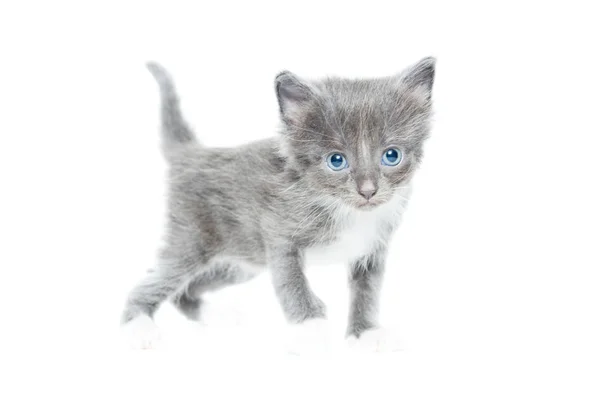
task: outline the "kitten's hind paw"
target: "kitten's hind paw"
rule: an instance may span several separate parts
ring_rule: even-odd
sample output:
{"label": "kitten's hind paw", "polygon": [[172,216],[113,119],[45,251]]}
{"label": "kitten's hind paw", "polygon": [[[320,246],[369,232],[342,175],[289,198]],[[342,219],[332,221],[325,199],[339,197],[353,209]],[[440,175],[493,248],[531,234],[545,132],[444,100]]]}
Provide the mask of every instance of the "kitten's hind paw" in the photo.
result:
{"label": "kitten's hind paw", "polygon": [[403,349],[403,344],[396,332],[380,328],[375,328],[362,332],[359,338],[353,335],[352,335],[347,339],[348,347],[352,351],[371,353],[386,353],[402,351]]}
{"label": "kitten's hind paw", "polygon": [[126,343],[130,348],[138,350],[145,349],[156,349],[160,347],[161,341],[161,335],[158,327],[150,317],[146,315],[141,315],[124,324],[121,329]]}

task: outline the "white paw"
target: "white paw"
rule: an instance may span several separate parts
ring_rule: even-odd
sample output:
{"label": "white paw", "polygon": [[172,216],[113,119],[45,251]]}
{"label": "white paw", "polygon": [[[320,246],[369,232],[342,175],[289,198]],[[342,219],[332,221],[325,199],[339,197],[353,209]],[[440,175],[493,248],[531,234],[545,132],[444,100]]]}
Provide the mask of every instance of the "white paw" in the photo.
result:
{"label": "white paw", "polygon": [[395,352],[403,350],[403,346],[398,335],[391,331],[381,328],[376,328],[365,331],[361,334],[359,338],[352,336],[347,339],[348,347],[353,351],[375,353],[384,353]]}
{"label": "white paw", "polygon": [[159,347],[161,340],[160,332],[158,327],[148,315],[141,315],[126,323],[122,328],[122,331],[126,342],[132,349],[155,349]]}
{"label": "white paw", "polygon": [[328,324],[326,320],[321,318],[308,320],[299,324],[289,325],[285,345],[287,353],[294,355],[323,355],[327,353],[331,350],[331,336]]}

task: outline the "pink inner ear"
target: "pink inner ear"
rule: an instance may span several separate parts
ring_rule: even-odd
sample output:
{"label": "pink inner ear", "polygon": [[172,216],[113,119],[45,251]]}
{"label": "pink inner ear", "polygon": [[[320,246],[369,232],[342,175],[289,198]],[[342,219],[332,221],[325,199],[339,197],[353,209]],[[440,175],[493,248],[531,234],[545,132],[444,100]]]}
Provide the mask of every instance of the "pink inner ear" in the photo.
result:
{"label": "pink inner ear", "polygon": [[281,97],[287,101],[294,102],[300,102],[308,100],[308,95],[304,89],[298,85],[290,82],[291,83],[282,83],[279,88],[279,93]]}
{"label": "pink inner ear", "polygon": [[303,103],[309,100],[311,95],[311,90],[308,85],[303,82],[296,76],[289,72],[284,72],[277,77],[277,94],[280,105],[281,112],[287,114],[290,112],[295,112],[301,105]]}

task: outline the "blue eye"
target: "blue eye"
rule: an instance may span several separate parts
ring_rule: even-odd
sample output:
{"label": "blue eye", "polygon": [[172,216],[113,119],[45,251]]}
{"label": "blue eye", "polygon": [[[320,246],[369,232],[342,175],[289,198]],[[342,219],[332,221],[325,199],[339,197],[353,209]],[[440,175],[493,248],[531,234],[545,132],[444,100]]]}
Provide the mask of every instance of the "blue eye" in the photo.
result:
{"label": "blue eye", "polygon": [[339,171],[347,167],[347,162],[345,158],[342,154],[338,153],[331,153],[327,158],[327,164],[329,168],[335,171]]}
{"label": "blue eye", "polygon": [[402,154],[400,150],[396,148],[388,148],[383,154],[382,159],[382,163],[387,166],[393,166],[397,165],[401,162],[402,158]]}

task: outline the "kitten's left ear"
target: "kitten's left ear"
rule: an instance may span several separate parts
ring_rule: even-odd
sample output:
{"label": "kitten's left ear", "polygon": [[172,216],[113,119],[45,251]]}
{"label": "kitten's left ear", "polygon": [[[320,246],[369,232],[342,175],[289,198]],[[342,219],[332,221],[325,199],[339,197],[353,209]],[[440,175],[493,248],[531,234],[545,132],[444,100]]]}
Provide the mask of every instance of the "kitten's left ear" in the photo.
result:
{"label": "kitten's left ear", "polygon": [[399,77],[404,86],[409,90],[422,93],[426,98],[426,100],[430,100],[434,81],[436,59],[433,57],[426,57],[404,71],[400,75]]}

